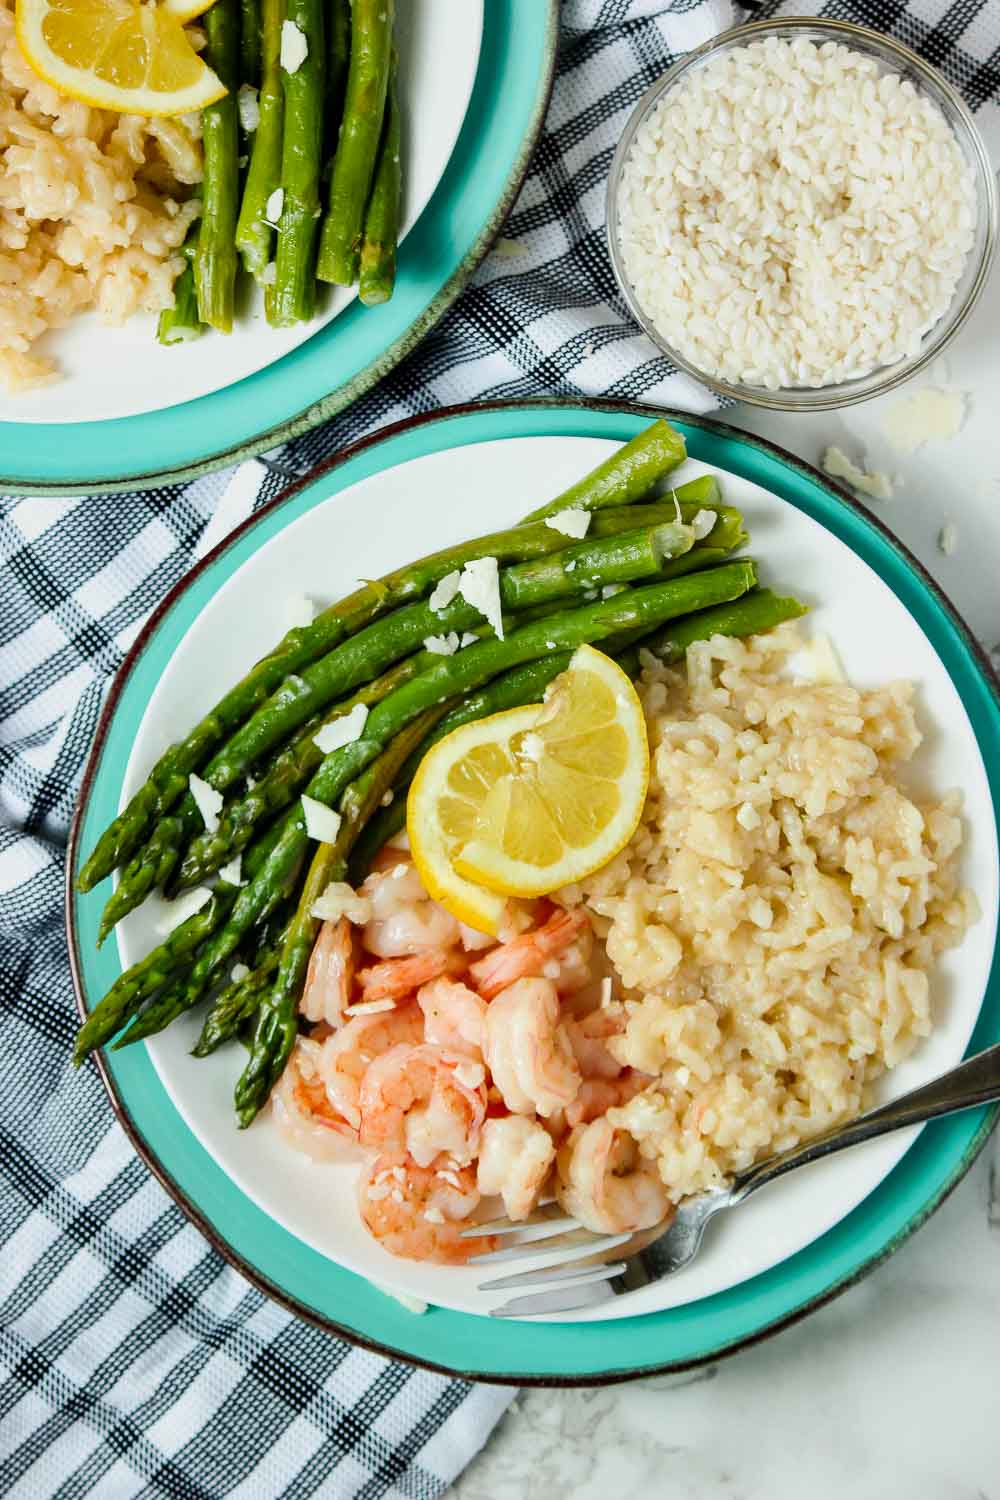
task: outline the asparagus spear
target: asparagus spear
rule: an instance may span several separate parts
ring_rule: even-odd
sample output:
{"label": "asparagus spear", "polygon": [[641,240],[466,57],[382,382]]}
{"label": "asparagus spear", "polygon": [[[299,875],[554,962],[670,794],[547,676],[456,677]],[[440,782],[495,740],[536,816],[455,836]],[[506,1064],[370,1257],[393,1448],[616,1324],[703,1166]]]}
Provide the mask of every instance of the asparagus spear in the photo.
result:
{"label": "asparagus spear", "polygon": [[394,290],[402,188],[401,153],[401,121],[398,94],[398,59],[394,49],[391,63],[383,131],[371,194],[365,216],[359,275],[359,297],[367,305],[376,305],[389,300]]}
{"label": "asparagus spear", "polygon": [[80,1028],[75,1041],[73,1059],[77,1066],[94,1050],[102,1046],[136,1014],[143,1002],[174,977],[183,965],[220,924],[232,905],[235,893],[231,888],[220,887],[212,896],[208,903],[177,927],[159,946],[120,975]]}
{"label": "asparagus spear", "polygon": [[284,92],[284,129],[281,164],[282,207],[277,242],[275,280],[266,295],[267,316],[271,326],[282,327],[312,318],[315,308],[315,253],[321,208],[319,190],[323,146],[326,49],[323,0],[287,0],[287,23],[295,24],[305,38],[307,56],[293,72],[281,69]]}
{"label": "asparagus spear", "polygon": [[195,286],[194,265],[198,236],[199,221],[195,219],[190,227],[181,251],[186,263],[174,283],[174,302],[172,307],[163,309],[158,316],[157,337],[161,344],[169,346],[192,340],[200,336],[203,326],[199,319]]}
{"label": "asparagus spear", "polygon": [[391,611],[427,593],[448,574],[483,556],[495,556],[501,564],[536,558],[565,549],[566,537],[542,523],[510,528],[439,551],[366,584],[320,614],[310,625],[289,630],[273,651],[259,661],[185,736],[164,752],[126,808],[109,824],[78,876],[78,890],[87,892],[138,849],[152,823],[176,802],[187,789],[189,772],[199,769],[214,749],[289,677],[335,648],[340,642]]}
{"label": "asparagus spear", "polygon": [[234,1092],[240,1128],[250,1124],[283,1070],[297,1035],[296,1012],[319,923],[311,909],[331,881],[345,878],[350,850],[368,819],[379,805],[404,760],[442,715],[443,706],[428,708],[396,736],[373,764],[345,790],[341,803],[341,825],[335,843],[318,845],[282,949],[277,977],[272,989],[261,1001],[249,1059]]}
{"label": "asparagus spear", "polygon": [[351,11],[350,0],[330,0],[327,16],[328,39],[325,138],[325,154],[330,170],[337,146],[344,106],[351,45]]}
{"label": "asparagus spear", "polygon": [[239,0],[216,0],[202,18],[206,36],[205,61],[213,68],[228,91],[224,97],[202,110],[203,170],[203,210],[195,259],[195,279],[200,321],[228,334],[232,329],[237,258],[234,241],[239,187],[236,91],[239,83]]}
{"label": "asparagus spear", "polygon": [[240,62],[241,82],[258,88],[261,80],[261,34],[262,22],[260,6],[260,0],[240,0]]}
{"label": "asparagus spear", "polygon": [[529,521],[543,520],[567,509],[584,509],[592,511],[642,500],[659,478],[679,465],[687,455],[683,437],[661,418],[644,429],[603,463],[560,495],[530,513],[525,519]]}
{"label": "asparagus spear", "polygon": [[697,641],[708,639],[714,634],[741,637],[762,633],[785,621],[800,617],[807,612],[807,607],[794,598],[779,596],[769,589],[755,588],[743,596],[694,613],[683,619],[674,620],[641,641],[641,646],[667,662],[680,661],[690,645]]}
{"label": "asparagus spear", "polygon": [[207,1056],[225,1042],[236,1036],[245,1021],[254,1016],[271,985],[277,972],[281,946],[275,946],[266,952],[255,967],[244,977],[227,985],[213,1001],[192,1054],[197,1057]]}
{"label": "asparagus spear", "polygon": [[333,166],[327,212],[322,225],[317,273],[321,280],[349,286],[357,280],[365,209],[368,200],[379,144],[390,69],[394,0],[352,0],[352,24],[349,68],[340,134]]}
{"label": "asparagus spear", "polygon": [[250,162],[234,238],[245,268],[259,282],[271,258],[273,230],[266,218],[268,200],[280,184],[284,106],[280,64],[281,33],[284,16],[284,0],[261,0],[261,81],[258,99],[259,119],[251,150]]}

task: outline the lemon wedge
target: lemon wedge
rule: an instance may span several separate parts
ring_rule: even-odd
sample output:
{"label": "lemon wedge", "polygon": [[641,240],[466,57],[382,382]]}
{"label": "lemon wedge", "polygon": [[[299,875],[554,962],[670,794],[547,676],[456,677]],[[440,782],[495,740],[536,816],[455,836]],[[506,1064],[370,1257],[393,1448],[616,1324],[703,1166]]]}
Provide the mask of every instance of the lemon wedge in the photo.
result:
{"label": "lemon wedge", "polygon": [[183,23],[187,23],[204,14],[214,4],[216,0],[160,0],[163,9],[176,19]]}
{"label": "lemon wedge", "polygon": [[150,0],[36,0],[17,0],[16,21],[18,43],[31,68],[63,94],[99,108],[145,116],[174,115],[203,108],[227,93],[219,77],[199,58],[183,28],[183,17]]}
{"label": "lemon wedge", "polygon": [[412,783],[407,802],[407,829],[415,862],[428,892],[462,921],[494,934],[503,912],[503,897],[534,898],[579,880],[608,862],[628,841],[641,818],[649,777],[649,749],[642,707],[630,679],[615,662],[589,645],[576,650],[567,669],[550,685],[543,704],[518,708],[460,727],[426,754]]}

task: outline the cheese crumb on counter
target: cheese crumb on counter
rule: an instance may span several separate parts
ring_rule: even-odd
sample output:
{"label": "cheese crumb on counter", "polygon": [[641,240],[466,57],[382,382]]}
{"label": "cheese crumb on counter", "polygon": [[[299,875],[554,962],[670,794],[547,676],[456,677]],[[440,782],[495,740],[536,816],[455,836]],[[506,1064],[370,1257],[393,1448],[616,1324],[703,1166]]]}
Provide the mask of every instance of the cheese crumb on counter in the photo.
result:
{"label": "cheese crumb on counter", "polygon": [[895,403],[888,409],[882,420],[883,430],[893,446],[903,453],[912,454],[929,441],[946,441],[957,435],[964,424],[967,414],[967,393],[932,387],[926,387]]}
{"label": "cheese crumb on counter", "polygon": [[854,464],[846,454],[837,446],[828,446],[821,456],[821,468],[832,477],[844,479],[856,490],[874,499],[883,500],[892,499],[894,492],[893,482],[887,474],[879,471],[869,471]]}

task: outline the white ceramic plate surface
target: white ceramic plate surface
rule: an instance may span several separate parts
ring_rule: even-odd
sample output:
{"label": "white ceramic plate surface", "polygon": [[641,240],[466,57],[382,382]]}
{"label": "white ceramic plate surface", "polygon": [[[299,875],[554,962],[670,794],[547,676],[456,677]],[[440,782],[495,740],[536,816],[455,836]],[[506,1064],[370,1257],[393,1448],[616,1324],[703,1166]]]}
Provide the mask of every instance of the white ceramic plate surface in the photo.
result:
{"label": "white ceramic plate surface", "polygon": [[[245,299],[231,336],[208,332],[190,343],[164,348],[155,341],[156,317],[139,313],[120,328],[107,328],[93,311],[74,318],[65,328],[47,334],[37,347],[57,360],[63,379],[3,400],[3,420],[35,424],[94,421],[137,415],[203,397],[261,370],[303,343],[353,301],[357,289],[327,288],[320,292],[321,309],[311,322],[280,330],[269,329],[264,316],[263,295],[242,275],[239,282]],[[405,146],[404,198],[400,239],[405,238],[431,197],[452,154],[472,94],[483,31],[483,0],[405,0],[398,7],[396,28],[400,54],[400,96]],[[336,371],[331,372],[330,385],[337,384]]]}
{"label": "white ceramic plate surface", "polygon": [[[533,437],[488,442],[426,456],[374,475],[300,517],[271,539],[227,581],[180,643],[149,704],[129,762],[121,802],[127,801],[158,754],[285,630],[288,598],[304,592],[323,604],[349,591],[357,582],[468,535],[473,504],[477,533],[505,525],[600,462],[617,445],[599,438]],[[734,475],[723,475],[724,497],[744,511],[764,581],[813,605],[807,627],[830,636],[850,678],[863,686],[906,676],[919,684],[919,718],[927,737],[905,778],[916,790],[962,788],[966,803],[962,879],[976,891],[984,913],[961,947],[945,956],[932,978],[936,1030],[911,1058],[884,1081],[879,1100],[916,1087],[961,1060],[979,1011],[995,941],[998,901],[998,844],[982,759],[960,698],[931,644],[904,607],[871,568],[819,524],[759,487]],[[315,1164],[284,1146],[266,1115],[247,1132],[236,1131],[231,1110],[232,1086],[243,1063],[242,1049],[230,1047],[201,1062],[188,1056],[201,1020],[189,1015],[148,1044],[156,1068],[177,1108],[201,1142],[244,1192],[286,1228],[333,1260],[398,1291],[455,1309],[484,1313],[501,1298],[476,1292],[477,1271],[418,1265],[387,1256],[362,1229],[354,1204],[354,1168]],[[636,1314],[692,1302],[759,1274],[809,1244],[864,1200],[899,1160],[917,1134],[910,1130],[809,1167],[779,1182],[718,1223],[695,1263],[670,1280],[588,1315],[593,1318]],[[162,904],[153,899],[123,922],[117,936],[123,965],[132,963],[154,945]],[[691,460],[676,474],[678,483],[707,469]]]}

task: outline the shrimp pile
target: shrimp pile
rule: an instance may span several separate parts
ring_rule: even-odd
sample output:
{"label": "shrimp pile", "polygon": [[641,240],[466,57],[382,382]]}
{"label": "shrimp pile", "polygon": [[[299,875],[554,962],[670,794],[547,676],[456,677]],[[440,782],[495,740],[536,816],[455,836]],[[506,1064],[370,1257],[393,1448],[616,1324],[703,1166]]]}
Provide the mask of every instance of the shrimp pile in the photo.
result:
{"label": "shrimp pile", "polygon": [[[524,1220],[541,1200],[554,1197],[595,1231],[623,1232],[648,1227],[665,1217],[670,1207],[654,1166],[640,1158],[634,1140],[607,1120],[607,1111],[626,1103],[652,1081],[616,1060],[606,1043],[624,1030],[624,1007],[610,998],[610,981],[596,972],[589,916],[544,902],[511,918],[532,925],[499,941],[462,924],[429,897],[410,858],[398,850],[385,849],[365,881],[338,919],[324,921],[317,936],[300,1005],[301,1033],[272,1099],[273,1118],[287,1144],[319,1161],[359,1159],[358,1207],[363,1224],[388,1252],[403,1258],[457,1264],[496,1245],[492,1235],[462,1237],[484,1214]],[[483,1199],[501,1200],[483,1211]]]}

